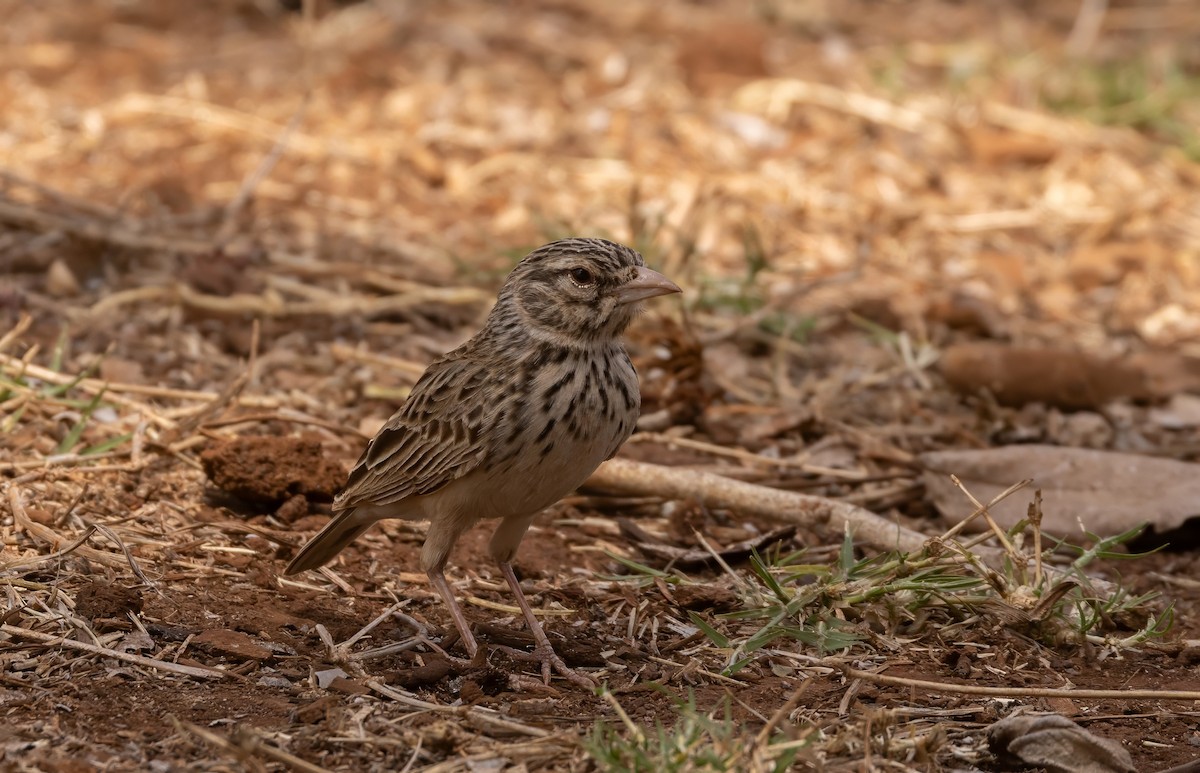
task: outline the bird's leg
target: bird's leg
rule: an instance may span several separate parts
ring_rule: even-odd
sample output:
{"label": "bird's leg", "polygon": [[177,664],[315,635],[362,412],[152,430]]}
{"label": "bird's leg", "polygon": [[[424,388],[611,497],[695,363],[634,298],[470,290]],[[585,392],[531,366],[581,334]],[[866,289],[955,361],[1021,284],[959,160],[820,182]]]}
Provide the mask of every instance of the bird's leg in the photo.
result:
{"label": "bird's leg", "polygon": [[595,689],[595,683],[588,677],[570,668],[555,652],[541,625],[535,616],[521,588],[512,566],[510,562],[499,562],[500,567],[508,583],[514,594],[536,643],[534,654],[541,663],[543,680],[549,686],[552,668],[564,677],[577,684],[591,689]]}
{"label": "bird's leg", "polygon": [[442,567],[440,565],[426,571],[431,584],[439,593],[449,609],[456,628],[470,657],[474,659],[478,650],[478,646],[467,621],[444,575]]}

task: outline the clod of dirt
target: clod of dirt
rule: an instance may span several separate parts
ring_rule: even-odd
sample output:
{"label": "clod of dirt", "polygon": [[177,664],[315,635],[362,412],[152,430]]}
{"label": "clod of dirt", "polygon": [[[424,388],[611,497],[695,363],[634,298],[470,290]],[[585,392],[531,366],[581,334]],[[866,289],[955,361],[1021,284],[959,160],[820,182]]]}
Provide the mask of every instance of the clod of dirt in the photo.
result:
{"label": "clod of dirt", "polygon": [[192,640],[191,645],[199,649],[221,656],[236,660],[266,660],[272,657],[272,651],[250,635],[237,631],[225,629],[210,629],[197,634]]}
{"label": "clod of dirt", "polygon": [[434,656],[429,656],[424,664],[407,670],[398,670],[392,673],[389,678],[389,683],[408,689],[423,687],[437,683],[450,674],[452,667],[451,662],[447,659]]}
{"label": "clod of dirt", "polygon": [[103,619],[124,619],[127,612],[137,613],[141,611],[143,606],[143,599],[138,591],[97,581],[93,581],[82,587],[75,596],[77,614],[94,622]]}
{"label": "clod of dirt", "polygon": [[258,291],[260,283],[254,280],[253,275],[247,271],[251,261],[248,255],[231,254],[220,251],[213,253],[193,256],[187,263],[182,272],[182,280],[197,290],[204,293],[226,296],[236,293],[253,293]]}
{"label": "clod of dirt", "polygon": [[319,440],[301,437],[246,437],[223,442],[200,455],[207,478],[221,490],[250,503],[276,508],[294,496],[301,495],[312,501],[331,501],[335,493],[345,480],[346,472],[341,466],[326,459]]}
{"label": "clod of dirt", "polygon": [[329,718],[330,711],[339,705],[340,699],[333,695],[324,695],[312,702],[296,709],[292,718],[292,722],[303,724],[314,724]]}
{"label": "clod of dirt", "polygon": [[278,507],[275,513],[276,517],[285,523],[291,524],[295,521],[309,515],[308,498],[300,493],[291,497]]}
{"label": "clod of dirt", "polygon": [[487,702],[486,699],[500,695],[508,690],[509,680],[508,672],[499,668],[489,667],[479,671],[465,679],[460,692],[460,696],[465,703],[472,704],[483,702]]}
{"label": "clod of dirt", "polygon": [[693,610],[711,609],[718,612],[727,611],[737,608],[738,604],[738,598],[736,594],[728,589],[717,586],[703,585],[682,585],[672,590],[672,594],[677,603],[684,609]]}
{"label": "clod of dirt", "polygon": [[331,682],[328,688],[332,691],[348,695],[365,695],[370,693],[370,689],[364,684],[361,681],[344,677],[336,677]]}

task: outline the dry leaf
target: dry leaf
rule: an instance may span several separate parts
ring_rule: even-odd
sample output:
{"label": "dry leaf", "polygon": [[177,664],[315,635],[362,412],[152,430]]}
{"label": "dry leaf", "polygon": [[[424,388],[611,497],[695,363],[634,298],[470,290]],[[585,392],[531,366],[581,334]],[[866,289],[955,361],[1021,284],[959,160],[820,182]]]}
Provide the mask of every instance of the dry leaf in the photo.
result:
{"label": "dry leaf", "polygon": [[995,723],[988,729],[988,746],[1004,767],[1041,768],[1051,773],[1136,773],[1131,756],[1118,742],[1092,734],[1064,717],[1053,714],[1037,716],[1010,716]]}
{"label": "dry leaf", "polygon": [[996,166],[1006,165],[1015,163],[1037,165],[1048,163],[1062,150],[1059,142],[1039,136],[1018,134],[977,126],[964,130],[972,155],[983,163]]}
{"label": "dry leaf", "polygon": [[[1161,458],[1094,450],[1038,445],[1021,445],[990,449],[936,452],[920,455],[927,491],[942,515],[955,522],[970,514],[974,508],[948,477],[955,474],[975,497],[985,503],[1012,484],[1028,478],[1043,492],[1043,530],[1058,535],[1077,534],[1080,522],[1090,532],[1103,535],[1115,535],[1146,521],[1159,533],[1179,528],[1187,519],[1200,514],[1200,465]],[[999,523],[1008,528],[1025,516],[1030,496],[1023,493],[1008,498],[990,510]]]}

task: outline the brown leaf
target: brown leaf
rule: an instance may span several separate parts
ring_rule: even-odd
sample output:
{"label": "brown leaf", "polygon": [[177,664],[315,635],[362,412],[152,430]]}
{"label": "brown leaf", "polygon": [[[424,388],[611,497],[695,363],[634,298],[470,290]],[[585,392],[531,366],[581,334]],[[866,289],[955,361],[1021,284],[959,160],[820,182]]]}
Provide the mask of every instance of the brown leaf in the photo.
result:
{"label": "brown leaf", "polygon": [[1131,756],[1118,742],[1092,734],[1064,717],[1052,714],[1037,716],[1011,716],[994,723],[988,730],[988,746],[1004,767],[1042,768],[1051,773],[1136,773]]}
{"label": "brown leaf", "polygon": [[765,56],[768,30],[759,23],[733,18],[717,18],[695,30],[681,41],[678,53],[678,65],[691,83],[705,87],[717,85],[728,80],[736,82],[744,79],[764,77],[768,71]]}
{"label": "brown leaf", "polygon": [[998,166],[1010,164],[1019,164],[1040,165],[1051,161],[1058,153],[1061,148],[1059,143],[1043,137],[996,130],[980,126],[968,128],[964,132],[972,155],[983,163]]}
{"label": "brown leaf", "polygon": [[[1027,478],[1043,492],[1043,530],[1057,535],[1077,534],[1080,522],[1090,532],[1103,535],[1117,534],[1146,521],[1159,533],[1178,528],[1189,518],[1200,515],[1200,465],[1161,458],[1094,450],[1037,445],[1020,445],[992,449],[936,452],[920,455],[927,490],[938,510],[951,521],[960,520],[975,509],[948,477],[954,473],[974,496],[985,503],[1011,485]],[[1001,526],[1010,527],[1025,516],[1031,496],[1024,492],[1011,496],[990,510]]]}
{"label": "brown leaf", "polygon": [[226,629],[210,629],[197,634],[191,641],[192,646],[215,654],[236,660],[266,660],[272,657],[272,651],[250,635],[237,631]]}

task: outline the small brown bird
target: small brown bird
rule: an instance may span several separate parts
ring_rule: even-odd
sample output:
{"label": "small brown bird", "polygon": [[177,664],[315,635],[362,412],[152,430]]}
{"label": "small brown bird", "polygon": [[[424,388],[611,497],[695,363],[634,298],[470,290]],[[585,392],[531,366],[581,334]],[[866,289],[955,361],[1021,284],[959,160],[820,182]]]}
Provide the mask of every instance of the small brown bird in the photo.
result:
{"label": "small brown bird", "polygon": [[514,594],[537,644],[534,652],[548,684],[552,668],[573,681],[590,685],[592,681],[570,669],[554,651],[522,591],[510,562],[535,515],[583,483],[603,461],[612,457],[631,434],[640,413],[638,376],[619,338],[635,316],[643,299],[681,291],[660,273],[647,269],[639,252],[607,240],[574,238],[552,242],[527,255],[510,273],[482,330],[467,342],[429,365],[404,404],[372,439],[333,505],[335,516],[288,564],[286,575],[322,566],[380,519],[430,520],[421,556],[422,567],[448,607],[467,651],[474,657],[478,645],[443,573],[444,565],[459,536],[482,519],[500,519],[488,547]]}

